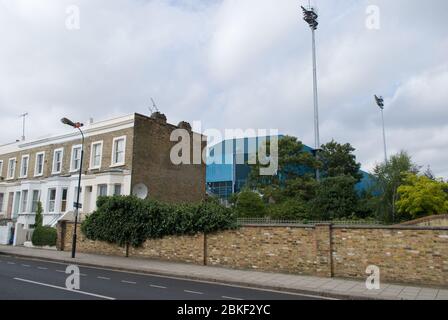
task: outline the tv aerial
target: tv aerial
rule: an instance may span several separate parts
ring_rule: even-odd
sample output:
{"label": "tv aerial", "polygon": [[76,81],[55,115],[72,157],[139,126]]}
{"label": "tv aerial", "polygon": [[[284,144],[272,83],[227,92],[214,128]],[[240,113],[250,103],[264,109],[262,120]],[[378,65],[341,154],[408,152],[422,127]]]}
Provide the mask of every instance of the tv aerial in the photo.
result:
{"label": "tv aerial", "polygon": [[155,112],[159,112],[159,110],[153,98],[151,97],[152,106],[149,106],[148,108],[151,113],[151,114]]}

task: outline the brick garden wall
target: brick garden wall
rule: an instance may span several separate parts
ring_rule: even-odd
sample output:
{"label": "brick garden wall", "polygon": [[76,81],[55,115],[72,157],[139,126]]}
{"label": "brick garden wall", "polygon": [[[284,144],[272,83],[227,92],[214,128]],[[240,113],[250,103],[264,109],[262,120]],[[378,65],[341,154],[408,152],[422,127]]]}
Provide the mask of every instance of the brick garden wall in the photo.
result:
{"label": "brick garden wall", "polygon": [[[448,228],[440,228],[405,226],[389,227],[344,227],[325,225],[311,226],[246,226],[236,230],[222,232],[214,234],[177,237],[167,237],[163,239],[146,241],[142,248],[130,248],[130,257],[139,257],[227,267],[233,268],[320,276],[365,279],[367,266],[374,265],[379,266],[382,281],[432,285],[448,287]],[[125,249],[117,246],[101,242],[88,240],[78,232],[78,252],[125,256]],[[59,225],[58,247],[63,250],[70,251],[73,223],[63,223]]]}

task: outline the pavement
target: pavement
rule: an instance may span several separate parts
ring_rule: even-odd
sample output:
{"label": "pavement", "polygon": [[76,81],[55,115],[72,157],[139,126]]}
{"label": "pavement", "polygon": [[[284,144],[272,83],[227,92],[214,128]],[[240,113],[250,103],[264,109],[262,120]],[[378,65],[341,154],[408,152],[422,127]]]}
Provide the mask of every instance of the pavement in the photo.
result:
{"label": "pavement", "polygon": [[[228,298],[243,299],[321,299],[325,298],[346,299],[416,300],[448,300],[448,289],[381,283],[380,290],[368,290],[362,281],[263,272],[248,270],[237,270],[211,266],[204,266],[155,260],[77,253],[76,259],[71,259],[69,252],[20,247],[4,246],[0,245],[0,280],[2,284],[13,281],[14,285],[33,285],[45,287],[32,282],[41,283],[64,287],[67,275],[62,273],[64,267],[59,267],[59,273],[54,267],[49,268],[48,263],[58,263],[62,265],[75,264],[81,267],[81,274],[87,274],[89,278],[87,289],[96,294],[119,299],[182,299],[224,299]],[[51,269],[53,277],[58,272],[62,278],[50,278],[42,275],[43,279],[30,278],[33,274],[19,274],[13,277],[14,273],[29,268],[22,266],[36,264],[45,264],[42,266],[38,265],[32,270],[40,272]],[[132,285],[134,292],[149,292],[144,294],[120,294],[123,285]],[[159,296],[160,292],[152,293],[147,287],[154,289],[168,288],[165,295]],[[140,284],[144,286],[145,290],[135,290]],[[19,258],[28,262],[9,260]],[[10,269],[2,269],[6,266],[17,266]],[[15,278],[34,281],[30,282],[13,279]],[[236,291],[227,292],[229,287]],[[103,286],[107,282],[107,289]],[[74,292],[65,292],[69,295]],[[146,277],[144,281],[140,277]]]}

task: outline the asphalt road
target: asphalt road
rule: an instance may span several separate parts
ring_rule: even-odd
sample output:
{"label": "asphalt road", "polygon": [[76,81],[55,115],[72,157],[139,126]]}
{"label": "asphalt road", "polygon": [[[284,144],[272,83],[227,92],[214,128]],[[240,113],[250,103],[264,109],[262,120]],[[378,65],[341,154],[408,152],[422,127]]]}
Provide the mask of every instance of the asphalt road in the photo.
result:
{"label": "asphalt road", "polygon": [[140,274],[117,271],[80,266],[80,290],[68,290],[65,285],[68,275],[65,271],[68,264],[26,259],[0,255],[0,300],[130,300],[263,300],[318,300],[323,298],[297,294],[263,290],[220,284],[196,281],[152,275]]}

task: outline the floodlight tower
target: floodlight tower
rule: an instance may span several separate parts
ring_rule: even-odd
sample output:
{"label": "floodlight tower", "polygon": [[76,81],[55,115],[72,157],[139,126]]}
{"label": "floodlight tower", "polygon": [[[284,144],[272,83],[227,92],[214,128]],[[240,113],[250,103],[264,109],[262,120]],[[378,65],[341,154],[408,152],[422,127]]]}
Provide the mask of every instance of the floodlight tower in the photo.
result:
{"label": "floodlight tower", "polygon": [[[301,6],[303,13],[303,17],[304,21],[308,24],[311,30],[312,34],[312,53],[313,75],[313,84],[314,114],[315,148],[315,153],[316,159],[319,159],[320,140],[319,127],[318,97],[317,78],[317,69],[316,54],[315,31],[317,30],[318,22],[318,15],[314,7],[308,6],[308,8]],[[316,178],[319,182],[320,178],[320,174],[319,169],[316,169]]]}
{"label": "floodlight tower", "polygon": [[387,164],[388,160],[387,152],[386,139],[385,127],[384,116],[384,98],[381,96],[378,97],[376,94],[374,97],[377,104],[381,111],[382,123],[383,132],[383,136],[384,152],[385,164]]}

